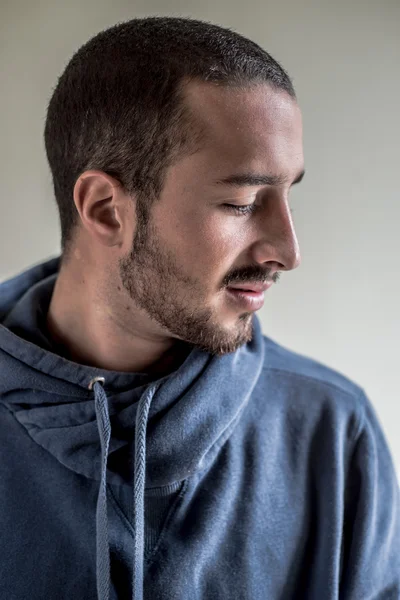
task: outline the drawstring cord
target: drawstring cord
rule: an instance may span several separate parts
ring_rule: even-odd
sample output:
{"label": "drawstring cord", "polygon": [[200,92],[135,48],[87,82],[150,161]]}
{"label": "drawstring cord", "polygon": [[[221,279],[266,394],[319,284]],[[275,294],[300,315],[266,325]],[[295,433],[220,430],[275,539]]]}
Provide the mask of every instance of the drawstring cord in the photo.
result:
{"label": "drawstring cord", "polygon": [[[109,600],[110,590],[110,562],[108,529],[106,480],[108,455],[111,431],[107,397],[103,387],[106,380],[102,377],[94,377],[89,384],[89,389],[94,391],[96,417],[101,446],[101,479],[99,489],[96,513],[96,575],[98,600]],[[135,423],[134,490],[134,505],[133,510],[135,539],[133,573],[132,600],[143,600],[143,568],[144,546],[144,502],[146,455],[146,431],[150,405],[155,393],[159,385],[148,388],[141,398],[137,408]]]}
{"label": "drawstring cord", "polygon": [[106,476],[107,462],[111,430],[111,426],[109,416],[107,397],[102,386],[104,385],[105,379],[99,377],[92,380],[89,385],[89,389],[93,388],[95,396],[95,404],[96,418],[99,434],[101,446],[101,478],[98,495],[96,514],[96,575],[98,600],[109,600],[110,584],[110,563],[108,533],[107,499],[106,486]]}
{"label": "drawstring cord", "polygon": [[143,568],[144,546],[144,501],[145,479],[146,455],[146,433],[147,423],[150,405],[157,387],[151,387],[144,393],[139,402],[136,415],[135,430],[135,460],[134,493],[134,519],[135,545],[133,571],[133,581],[132,600],[142,600],[143,596]]}

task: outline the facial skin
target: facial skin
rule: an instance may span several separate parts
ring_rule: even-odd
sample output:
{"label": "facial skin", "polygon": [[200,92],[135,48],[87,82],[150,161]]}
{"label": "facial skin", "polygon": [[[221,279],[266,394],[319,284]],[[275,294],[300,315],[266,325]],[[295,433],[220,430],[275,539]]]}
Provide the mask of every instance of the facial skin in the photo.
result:
{"label": "facial skin", "polygon": [[[75,185],[74,200],[81,220],[70,259],[59,272],[48,315],[48,324],[51,334],[62,346],[67,357],[78,362],[112,370],[164,374],[176,368],[194,345],[216,355],[232,352],[251,340],[253,311],[246,312],[230,299],[225,287],[234,282],[246,283],[276,280],[278,272],[294,269],[300,264],[300,256],[289,205],[289,189],[304,169],[301,114],[297,103],[284,92],[276,91],[264,84],[243,89],[227,88],[204,82],[191,82],[186,91],[186,99],[208,134],[201,151],[182,159],[168,170],[161,197],[153,205],[146,230],[139,232],[135,209],[136,200],[128,195],[115,179],[100,171],[88,171],[82,174]],[[243,173],[275,176],[282,179],[274,185],[262,183],[238,186],[217,184],[217,180]],[[256,204],[253,213],[241,215],[223,206],[224,202],[241,206]]]}

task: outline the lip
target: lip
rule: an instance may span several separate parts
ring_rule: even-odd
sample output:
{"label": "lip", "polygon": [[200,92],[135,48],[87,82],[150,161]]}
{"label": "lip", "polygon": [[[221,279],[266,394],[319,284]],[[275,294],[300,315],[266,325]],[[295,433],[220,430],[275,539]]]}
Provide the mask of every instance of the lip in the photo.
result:
{"label": "lip", "polygon": [[270,288],[273,283],[273,281],[267,281],[269,282],[260,283],[256,283],[250,284],[252,283],[234,284],[229,286],[228,289],[233,289],[248,292],[248,291],[253,292],[260,293],[265,291]]}
{"label": "lip", "polygon": [[[230,299],[234,300],[236,304],[242,305],[245,309],[250,310],[256,310],[260,309],[263,305],[265,300],[264,295],[264,291],[271,286],[273,282],[268,282],[257,286],[263,288],[259,291],[249,290],[245,290],[241,288],[234,286],[230,286],[226,288],[226,290]],[[257,285],[253,284],[248,286],[253,288]]]}

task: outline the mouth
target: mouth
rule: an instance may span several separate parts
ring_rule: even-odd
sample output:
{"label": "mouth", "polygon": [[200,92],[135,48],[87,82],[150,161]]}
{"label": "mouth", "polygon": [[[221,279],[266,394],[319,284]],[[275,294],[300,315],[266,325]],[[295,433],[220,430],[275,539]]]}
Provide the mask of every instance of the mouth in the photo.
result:
{"label": "mouth", "polygon": [[251,289],[247,289],[231,286],[226,288],[230,300],[234,301],[236,305],[239,305],[248,310],[258,310],[263,306],[265,298],[264,297],[264,292],[271,286],[273,282],[270,282],[258,285],[250,285]]}
{"label": "mouth", "polygon": [[237,290],[248,293],[253,293],[258,294],[262,293],[271,287],[274,281],[267,281],[269,282],[256,283],[250,284],[252,283],[234,284],[228,286],[228,290]]}

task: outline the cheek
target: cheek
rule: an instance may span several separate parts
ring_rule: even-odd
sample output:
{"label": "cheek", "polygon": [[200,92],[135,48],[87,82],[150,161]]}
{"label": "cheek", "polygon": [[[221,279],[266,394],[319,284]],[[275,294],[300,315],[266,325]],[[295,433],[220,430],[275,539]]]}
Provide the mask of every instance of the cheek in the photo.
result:
{"label": "cheek", "polygon": [[217,232],[213,231],[204,220],[185,224],[185,227],[180,230],[178,238],[174,241],[178,244],[177,249],[181,262],[186,270],[191,273],[196,278],[203,279],[206,275],[211,276],[216,271],[218,271],[218,266],[224,259],[227,249],[227,241],[221,239]]}
{"label": "cheek", "polygon": [[234,259],[246,246],[251,235],[251,231],[248,220],[246,226],[246,217],[235,217],[221,209],[215,211],[213,215],[206,220],[203,220],[199,230],[201,230],[201,235],[207,245],[214,248],[216,253],[222,257]]}
{"label": "cheek", "polygon": [[171,211],[159,215],[158,228],[162,245],[170,250],[183,270],[195,279],[212,286],[219,285],[221,281],[237,262],[239,257],[247,246],[251,231],[239,217],[235,218],[226,214],[222,209],[218,210],[216,207],[202,210],[185,210],[182,203],[179,211]]}
{"label": "cheek", "polygon": [[243,226],[239,227],[234,218],[229,218],[215,211],[214,215],[197,219],[190,223],[186,223],[185,236],[181,238],[182,242],[180,257],[185,261],[185,268],[192,269],[192,275],[204,281],[208,280],[213,287],[220,284],[223,279],[236,263],[246,246],[249,231],[244,230],[249,229]]}

